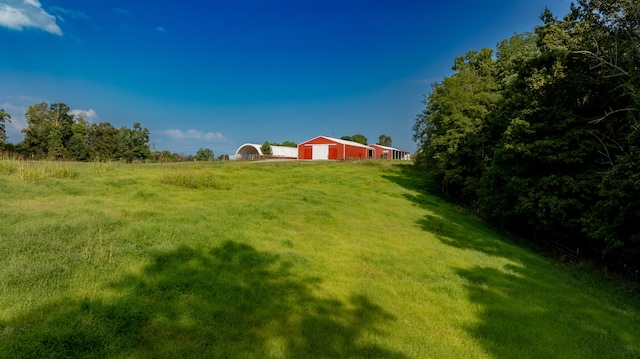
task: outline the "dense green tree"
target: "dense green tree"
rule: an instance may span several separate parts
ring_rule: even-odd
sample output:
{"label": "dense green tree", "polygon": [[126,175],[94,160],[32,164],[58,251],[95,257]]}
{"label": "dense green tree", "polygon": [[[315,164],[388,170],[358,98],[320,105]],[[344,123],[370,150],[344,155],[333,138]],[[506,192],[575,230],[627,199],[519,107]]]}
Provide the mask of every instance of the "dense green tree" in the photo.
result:
{"label": "dense green tree", "polygon": [[140,123],[135,122],[132,129],[126,127],[122,127],[118,130],[116,144],[117,142],[116,153],[117,159],[123,159],[128,162],[131,162],[136,159],[143,160],[151,157],[151,151],[149,147],[149,130],[141,127]]}
{"label": "dense green tree", "polygon": [[578,6],[573,6],[570,14],[554,24],[565,36],[560,44],[578,60],[585,62],[589,68],[582,77],[587,79],[590,92],[583,100],[588,111],[585,115],[591,119],[590,129],[599,147],[599,172],[593,177],[599,180],[599,200],[594,204],[583,218],[586,235],[593,240],[594,247],[606,254],[607,260],[616,260],[620,264],[640,261],[640,230],[637,219],[640,212],[640,200],[637,195],[640,184],[640,165],[638,149],[640,141],[640,2],[628,0],[614,1],[610,0],[592,1],[583,0],[578,2]]}
{"label": "dense green tree", "polygon": [[65,103],[54,103],[49,106],[43,102],[30,106],[26,111],[25,116],[27,123],[27,128],[23,129],[24,138],[20,146],[26,154],[40,157],[59,158],[69,156],[68,146],[73,133],[72,127],[74,123],[74,116],[69,113],[70,109]]}
{"label": "dense green tree", "polygon": [[542,23],[533,34],[516,35],[498,43],[495,59],[483,52],[472,52],[456,60],[453,75],[434,85],[431,94],[425,100],[425,109],[417,118],[414,127],[414,138],[419,144],[416,166],[422,172],[435,177],[442,185],[444,191],[471,205],[485,217],[520,235],[554,240],[583,249],[610,264],[638,263],[640,254],[640,228],[637,220],[640,212],[640,121],[640,3],[629,0],[580,0],[563,19],[558,19],[548,10],[541,15]]}
{"label": "dense green tree", "polygon": [[87,130],[87,138],[91,151],[91,157],[95,160],[113,160],[117,158],[116,153],[118,145],[118,129],[108,122],[102,122],[98,124],[91,124]]}
{"label": "dense green tree", "polygon": [[382,133],[379,137],[379,140],[377,144],[380,145],[390,147],[392,146],[392,141],[391,137],[383,134]]}
{"label": "dense green tree", "polygon": [[267,141],[265,141],[263,145],[261,147],[261,151],[264,156],[269,156],[273,155],[272,149],[270,143]]}
{"label": "dense green tree", "polygon": [[495,111],[496,121],[492,124],[499,128],[502,134],[494,149],[493,161],[483,177],[480,192],[481,212],[511,229],[538,238],[553,237],[573,246],[580,237],[581,226],[580,221],[585,209],[594,202],[595,183],[592,179],[595,173],[594,162],[597,151],[589,126],[589,118],[584,116],[583,99],[591,90],[585,84],[584,74],[589,68],[569,55],[565,48],[557,48],[559,32],[555,31],[555,20],[549,16],[546,26],[537,29],[538,51],[531,57],[521,57],[512,69],[513,73],[503,91],[503,100]]}
{"label": "dense green tree", "polygon": [[421,150],[416,161],[418,167],[435,177],[442,185],[443,191],[469,204],[475,204],[478,185],[483,169],[490,159],[488,148],[490,144],[486,143],[483,133],[487,118],[500,98],[499,88],[495,77],[496,69],[492,50],[486,48],[480,51],[472,51],[455,59],[454,69],[455,73],[438,84],[433,84],[431,94],[425,100],[425,110],[417,116],[413,129],[414,137]]}
{"label": "dense green tree", "polygon": [[76,118],[76,122],[72,126],[72,135],[68,143],[68,150],[70,157],[71,157],[77,160],[84,161],[89,159],[91,154],[91,149],[89,145],[87,134],[88,132],[89,125],[82,114]]}
{"label": "dense green tree", "polygon": [[0,145],[3,145],[7,138],[6,131],[5,123],[7,122],[11,122],[11,118],[10,114],[6,113],[4,109],[0,108]]}
{"label": "dense green tree", "polygon": [[365,145],[368,145],[368,140],[364,135],[360,134],[356,134],[352,136],[342,136],[341,139],[358,143]]}
{"label": "dense green tree", "polygon": [[211,149],[207,148],[204,149],[200,148],[197,152],[195,158],[199,161],[212,161],[215,157],[214,153]]}
{"label": "dense green tree", "polygon": [[46,157],[48,150],[48,141],[50,127],[49,112],[48,105],[44,102],[43,102],[29,106],[26,111],[25,116],[27,127],[22,130],[24,137],[19,146],[25,154],[40,157]]}
{"label": "dense green tree", "polygon": [[275,146],[293,147],[293,148],[297,147],[297,144],[295,142],[291,141],[285,141],[281,143],[275,143],[277,142],[270,143],[270,145]]}

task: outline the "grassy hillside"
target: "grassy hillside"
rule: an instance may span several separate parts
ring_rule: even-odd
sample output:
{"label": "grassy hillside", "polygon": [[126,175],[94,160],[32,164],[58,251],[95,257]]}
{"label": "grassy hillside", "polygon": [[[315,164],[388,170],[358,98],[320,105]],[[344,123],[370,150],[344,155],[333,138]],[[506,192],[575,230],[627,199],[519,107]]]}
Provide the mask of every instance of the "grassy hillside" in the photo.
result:
{"label": "grassy hillside", "polygon": [[586,268],[569,268],[515,245],[481,223],[470,214],[422,190],[406,164],[388,162],[370,163],[312,163],[308,162],[156,165],[30,163],[0,160],[0,259],[0,357],[150,357],[308,358],[640,358],[640,323],[638,299],[588,273]]}

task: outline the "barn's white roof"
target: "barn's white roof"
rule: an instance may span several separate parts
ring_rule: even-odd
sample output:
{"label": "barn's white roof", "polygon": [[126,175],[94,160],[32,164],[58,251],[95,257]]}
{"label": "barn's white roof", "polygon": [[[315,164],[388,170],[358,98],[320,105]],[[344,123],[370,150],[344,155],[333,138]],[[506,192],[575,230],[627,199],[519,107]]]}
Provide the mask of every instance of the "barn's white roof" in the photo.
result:
{"label": "barn's white roof", "polygon": [[386,150],[392,150],[401,152],[405,152],[409,153],[406,151],[405,151],[395,148],[387,146],[386,146],[375,144],[371,146],[374,146],[379,147]]}
{"label": "barn's white roof", "polygon": [[358,147],[366,148],[371,149],[371,147],[357,142],[339,139],[331,137],[325,136],[318,136],[310,140],[306,141],[307,142],[320,138],[328,139],[328,140],[340,143],[344,145],[348,145]]}
{"label": "barn's white roof", "polygon": [[[250,158],[257,156],[262,156],[261,145],[257,144],[246,143],[239,147],[235,155],[235,159]],[[271,146],[272,152],[272,157],[293,158],[297,159],[298,155],[298,149],[293,147],[277,146]]]}

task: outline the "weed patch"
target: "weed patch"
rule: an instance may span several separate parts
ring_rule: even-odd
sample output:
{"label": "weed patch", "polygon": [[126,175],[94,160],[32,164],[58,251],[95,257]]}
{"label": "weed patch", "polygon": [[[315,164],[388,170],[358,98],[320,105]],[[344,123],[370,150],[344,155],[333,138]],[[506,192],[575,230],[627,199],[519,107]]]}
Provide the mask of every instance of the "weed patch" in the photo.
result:
{"label": "weed patch", "polygon": [[166,174],[160,179],[160,183],[194,189],[206,189],[229,190],[232,188],[230,181],[221,179],[220,177],[211,173],[203,173],[191,174],[178,173],[174,174]]}

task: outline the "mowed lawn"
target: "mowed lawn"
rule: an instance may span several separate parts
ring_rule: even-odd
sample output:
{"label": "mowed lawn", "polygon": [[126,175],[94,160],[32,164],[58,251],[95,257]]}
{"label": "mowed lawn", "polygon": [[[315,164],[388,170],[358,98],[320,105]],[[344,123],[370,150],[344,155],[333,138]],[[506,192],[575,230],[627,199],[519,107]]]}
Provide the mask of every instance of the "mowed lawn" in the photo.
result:
{"label": "mowed lawn", "polygon": [[414,176],[409,164],[400,162],[334,163],[330,162],[131,164],[25,162],[1,160],[0,169],[0,358],[84,357],[115,358],[640,358],[640,299],[619,285],[592,274],[587,266],[569,267],[531,251],[490,229],[470,213],[429,193]]}

